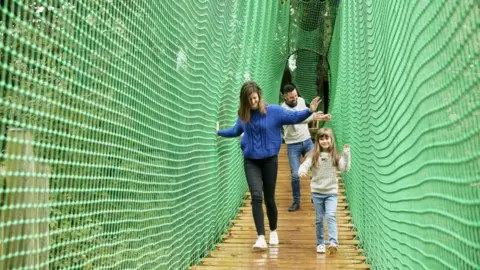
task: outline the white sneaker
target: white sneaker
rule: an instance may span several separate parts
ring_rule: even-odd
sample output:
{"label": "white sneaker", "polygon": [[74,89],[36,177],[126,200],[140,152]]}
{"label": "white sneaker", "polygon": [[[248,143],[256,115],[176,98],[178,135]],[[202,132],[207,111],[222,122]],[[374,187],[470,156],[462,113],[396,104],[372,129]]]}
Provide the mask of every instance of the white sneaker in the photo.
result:
{"label": "white sneaker", "polygon": [[335,255],[337,252],[338,247],[337,246],[335,243],[330,243],[328,248],[329,252],[331,255]]}
{"label": "white sneaker", "polygon": [[267,249],[267,244],[265,240],[265,236],[263,235],[259,235],[257,239],[255,244],[253,245],[253,249],[258,250],[262,250]]}
{"label": "white sneaker", "polygon": [[278,233],[275,231],[271,231],[273,232],[270,232],[269,244],[272,245],[278,245],[279,243]]}
{"label": "white sneaker", "polygon": [[325,245],[323,244],[321,244],[317,246],[316,251],[318,253],[324,253],[326,252],[325,247]]}

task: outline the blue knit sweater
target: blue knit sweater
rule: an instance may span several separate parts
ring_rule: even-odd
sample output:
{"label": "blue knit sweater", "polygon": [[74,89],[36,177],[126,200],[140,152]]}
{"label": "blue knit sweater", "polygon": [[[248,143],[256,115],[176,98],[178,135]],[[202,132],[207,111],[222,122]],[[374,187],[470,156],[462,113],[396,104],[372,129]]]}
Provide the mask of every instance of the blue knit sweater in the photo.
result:
{"label": "blue knit sweater", "polygon": [[258,110],[252,110],[250,122],[246,124],[239,119],[233,127],[225,130],[219,130],[217,134],[223,137],[235,137],[239,136],[243,133],[240,146],[243,153],[244,157],[252,159],[261,159],[273,156],[278,155],[282,143],[281,130],[283,125],[291,125],[299,123],[308,118],[311,114],[308,109],[300,111],[287,110],[278,105],[267,105],[265,115],[261,115]]}

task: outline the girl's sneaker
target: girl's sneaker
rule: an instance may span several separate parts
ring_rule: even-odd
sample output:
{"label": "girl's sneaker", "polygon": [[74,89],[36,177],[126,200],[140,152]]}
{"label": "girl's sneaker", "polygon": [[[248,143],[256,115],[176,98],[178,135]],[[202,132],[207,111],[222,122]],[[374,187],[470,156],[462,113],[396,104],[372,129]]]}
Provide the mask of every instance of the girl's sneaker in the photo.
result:
{"label": "girl's sneaker", "polygon": [[257,239],[255,244],[253,245],[253,249],[256,250],[263,250],[267,249],[267,243],[266,243],[264,235],[259,235]]}
{"label": "girl's sneaker", "polygon": [[275,231],[271,231],[273,232],[270,232],[269,244],[272,245],[278,245],[279,243],[278,233]]}
{"label": "girl's sneaker", "polygon": [[321,245],[318,245],[316,249],[317,253],[324,253],[326,252],[325,247],[325,245],[323,244],[319,244]]}
{"label": "girl's sneaker", "polygon": [[330,254],[332,255],[336,255],[338,247],[335,243],[330,243],[328,249]]}

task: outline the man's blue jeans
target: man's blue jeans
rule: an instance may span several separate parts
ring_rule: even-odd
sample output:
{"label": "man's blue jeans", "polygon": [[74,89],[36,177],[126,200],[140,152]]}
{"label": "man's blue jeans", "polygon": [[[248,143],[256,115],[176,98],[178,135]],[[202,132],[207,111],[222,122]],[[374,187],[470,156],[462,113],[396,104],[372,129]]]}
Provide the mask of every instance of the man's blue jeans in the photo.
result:
{"label": "man's blue jeans", "polygon": [[300,181],[298,174],[298,170],[300,166],[300,162],[301,156],[306,156],[304,155],[313,149],[313,143],[311,139],[306,139],[308,140],[302,142],[291,144],[287,144],[287,149],[289,162],[291,170],[291,183],[294,203],[300,203],[300,199],[301,195],[300,190]]}
{"label": "man's blue jeans", "polygon": [[312,193],[312,199],[314,204],[316,215],[316,237],[317,245],[323,244],[327,244],[325,240],[324,225],[324,220],[326,219],[328,226],[329,240],[327,241],[331,244],[333,243],[338,247],[337,228],[336,216],[337,200],[337,194],[326,194]]}

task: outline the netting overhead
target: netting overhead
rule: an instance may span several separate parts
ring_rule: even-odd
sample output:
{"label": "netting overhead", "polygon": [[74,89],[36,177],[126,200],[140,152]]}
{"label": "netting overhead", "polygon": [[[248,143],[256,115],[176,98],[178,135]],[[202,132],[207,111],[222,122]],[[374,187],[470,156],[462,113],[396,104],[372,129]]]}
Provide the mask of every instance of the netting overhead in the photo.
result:
{"label": "netting overhead", "polygon": [[[328,84],[328,65],[326,55],[327,55],[332,33],[333,22],[335,18],[336,8],[334,1],[328,0],[299,0],[291,2],[289,30],[289,57],[287,61],[287,66],[292,76],[292,82],[296,85],[298,90],[301,94],[309,103],[315,96],[320,95],[324,100],[329,97],[324,96],[324,84]],[[324,110],[324,102],[319,106]]]}

